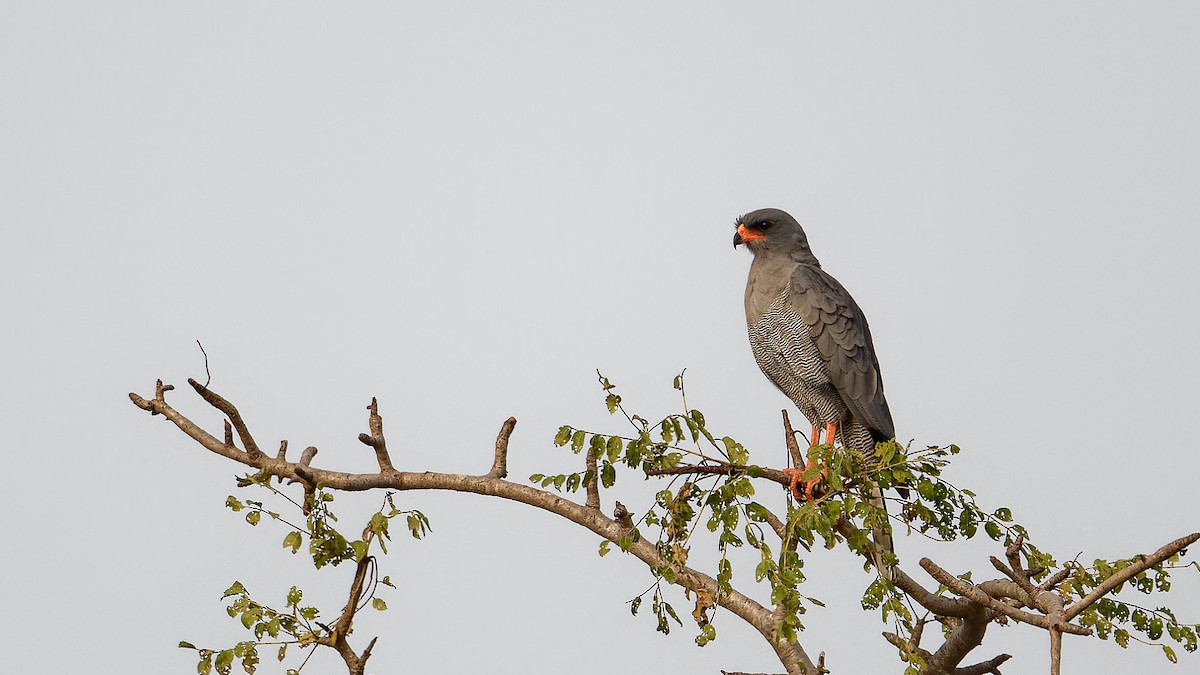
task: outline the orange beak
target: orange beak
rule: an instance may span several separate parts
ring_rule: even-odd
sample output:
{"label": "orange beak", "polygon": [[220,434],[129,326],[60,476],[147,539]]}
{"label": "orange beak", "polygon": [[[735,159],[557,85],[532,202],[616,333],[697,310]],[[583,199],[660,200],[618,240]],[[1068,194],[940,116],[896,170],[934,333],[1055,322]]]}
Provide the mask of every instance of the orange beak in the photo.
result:
{"label": "orange beak", "polygon": [[765,238],[764,234],[760,232],[747,229],[744,224],[739,223],[737,229],[734,239],[734,245],[753,242]]}

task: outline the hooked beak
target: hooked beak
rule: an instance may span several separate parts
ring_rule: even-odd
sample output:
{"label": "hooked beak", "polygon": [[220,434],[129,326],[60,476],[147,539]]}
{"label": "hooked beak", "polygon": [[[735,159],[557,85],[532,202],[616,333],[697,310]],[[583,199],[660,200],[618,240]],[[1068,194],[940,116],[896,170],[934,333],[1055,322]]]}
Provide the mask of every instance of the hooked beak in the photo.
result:
{"label": "hooked beak", "polygon": [[747,229],[744,224],[739,223],[733,241],[734,248],[741,244],[746,244],[763,239],[766,236],[759,232]]}

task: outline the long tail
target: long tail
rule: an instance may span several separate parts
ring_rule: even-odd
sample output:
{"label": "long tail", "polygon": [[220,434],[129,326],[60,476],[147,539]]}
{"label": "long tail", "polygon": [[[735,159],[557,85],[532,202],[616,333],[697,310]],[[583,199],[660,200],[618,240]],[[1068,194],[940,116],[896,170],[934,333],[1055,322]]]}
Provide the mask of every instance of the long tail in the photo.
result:
{"label": "long tail", "polygon": [[[890,530],[890,522],[888,529],[877,527],[872,527],[871,536],[876,549],[872,553],[873,563],[880,574],[885,580],[892,581],[891,567],[883,559],[882,553],[895,554],[894,543]],[[866,492],[866,496],[868,503],[886,514],[886,503],[877,486],[872,485]]]}
{"label": "long tail", "polygon": [[[875,446],[878,439],[876,433],[852,417],[838,430],[844,447],[851,448],[863,453],[864,458],[869,465],[875,461]],[[888,529],[873,526],[871,534],[876,550],[872,552],[873,563],[881,575],[887,580],[891,581],[891,567],[885,564],[881,554],[885,552],[894,555],[895,551],[889,523]],[[873,484],[864,490],[864,496],[868,503],[886,514],[886,503],[877,485]]]}

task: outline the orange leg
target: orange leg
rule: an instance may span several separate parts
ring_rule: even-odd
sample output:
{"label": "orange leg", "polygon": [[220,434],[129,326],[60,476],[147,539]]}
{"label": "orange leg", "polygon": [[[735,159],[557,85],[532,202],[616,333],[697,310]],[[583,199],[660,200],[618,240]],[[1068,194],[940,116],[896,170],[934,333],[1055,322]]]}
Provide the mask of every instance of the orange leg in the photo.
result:
{"label": "orange leg", "polygon": [[[789,478],[789,489],[797,501],[812,500],[815,488],[827,474],[827,468],[822,465],[820,476],[810,481],[805,481],[800,477],[817,463],[810,459],[803,469],[795,468],[782,469]],[[836,439],[838,426],[835,422],[824,426],[825,438],[827,443],[833,444]],[[812,427],[811,446],[814,447],[820,445],[822,428],[815,425]],[[799,488],[802,484],[804,488],[802,497]]]}

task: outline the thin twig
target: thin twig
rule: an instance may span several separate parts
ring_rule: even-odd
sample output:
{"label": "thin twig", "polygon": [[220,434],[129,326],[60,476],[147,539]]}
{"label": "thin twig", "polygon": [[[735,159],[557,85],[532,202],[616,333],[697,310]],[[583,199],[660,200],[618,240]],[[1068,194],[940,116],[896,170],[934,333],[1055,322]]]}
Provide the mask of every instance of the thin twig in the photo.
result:
{"label": "thin twig", "polygon": [[198,339],[196,341],[204,357],[204,362],[206,373],[206,381],[203,387],[207,388],[211,382],[211,374],[209,367],[208,356],[201,343]]}

